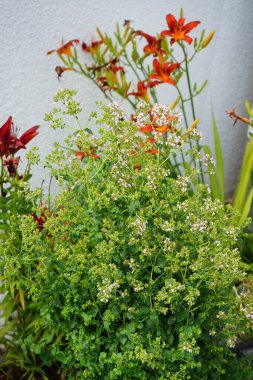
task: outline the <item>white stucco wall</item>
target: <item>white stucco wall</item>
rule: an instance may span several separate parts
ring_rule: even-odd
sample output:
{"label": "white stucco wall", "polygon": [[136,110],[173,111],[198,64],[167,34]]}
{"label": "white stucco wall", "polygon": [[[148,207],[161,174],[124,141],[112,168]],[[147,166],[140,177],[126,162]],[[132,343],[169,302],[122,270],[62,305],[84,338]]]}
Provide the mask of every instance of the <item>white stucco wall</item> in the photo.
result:
{"label": "white stucco wall", "polygon": [[[244,99],[252,101],[253,89],[253,45],[252,41],[253,29],[253,0],[247,0],[165,0],[98,0],[94,1],[82,0],[35,0],[1,0],[0,25],[0,84],[0,102],[1,106],[0,125],[6,120],[9,115],[13,116],[15,124],[23,130],[37,124],[41,125],[41,132],[35,143],[39,146],[44,157],[50,149],[53,141],[59,138],[59,132],[52,131],[43,121],[44,114],[52,108],[52,97],[58,89],[68,87],[77,90],[87,116],[94,108],[94,100],[104,100],[96,88],[88,81],[71,73],[65,73],[60,83],[56,78],[54,68],[60,61],[54,56],[47,57],[46,51],[60,46],[62,37],[66,41],[75,38],[88,41],[95,36],[96,25],[108,33],[113,32],[116,21],[132,20],[135,28],[154,34],[166,28],[165,15],[169,13],[179,15],[180,7],[183,7],[187,21],[201,20],[201,27],[209,31],[216,29],[217,33],[214,41],[196,60],[192,73],[192,79],[200,82],[207,78],[209,79],[209,86],[198,101],[198,114],[201,119],[206,142],[211,143],[212,139],[210,116],[210,103],[212,99],[222,140],[225,158],[226,179],[228,192],[233,188],[239,169],[246,136],[245,126],[239,125],[234,130],[224,110],[236,105],[239,113],[244,113]],[[34,174],[33,183],[39,185],[44,174],[37,169]],[[168,103],[171,99],[166,97],[161,100]]]}

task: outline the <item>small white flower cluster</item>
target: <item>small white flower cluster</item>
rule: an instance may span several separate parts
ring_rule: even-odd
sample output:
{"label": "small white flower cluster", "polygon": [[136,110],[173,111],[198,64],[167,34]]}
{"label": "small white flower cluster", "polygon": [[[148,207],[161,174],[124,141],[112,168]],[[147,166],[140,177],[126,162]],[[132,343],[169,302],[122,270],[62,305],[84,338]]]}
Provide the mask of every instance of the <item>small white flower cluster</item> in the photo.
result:
{"label": "small white flower cluster", "polygon": [[160,224],[160,227],[163,231],[168,232],[173,231],[173,229],[170,223],[168,222],[170,221],[165,221],[164,223]]}
{"label": "small white flower cluster", "polygon": [[193,222],[192,229],[193,231],[197,231],[201,233],[204,233],[206,229],[207,225],[207,221],[205,220],[197,219],[197,220],[194,224]]}
{"label": "small white flower cluster", "polygon": [[148,112],[150,106],[146,103],[144,102],[140,102],[137,106],[136,112],[134,115],[135,119],[136,117],[136,122],[139,127],[141,127],[147,124],[150,124],[150,116]]}
{"label": "small white flower cluster", "polygon": [[162,179],[167,178],[170,174],[170,170],[164,168],[160,166],[161,167],[157,167],[156,170],[152,169],[152,170],[148,167],[144,170],[148,172],[147,179],[147,184],[148,188],[152,190],[156,190],[158,188],[158,184],[161,178]]}
{"label": "small white flower cluster", "polygon": [[220,310],[216,316],[217,319],[223,319],[225,316],[225,312],[221,311]]}
{"label": "small white flower cluster", "polygon": [[197,141],[202,140],[202,134],[198,129],[194,128],[190,131],[189,136],[190,138],[195,140]]}
{"label": "small white flower cluster", "polygon": [[224,230],[228,236],[234,237],[233,238],[233,240],[236,242],[238,240],[236,236],[239,233],[240,229],[239,227],[233,227],[227,226],[229,227],[224,228]]}
{"label": "small white flower cluster", "polygon": [[163,245],[163,250],[164,252],[169,251],[174,249],[176,245],[176,243],[172,241],[171,240],[170,238],[166,237],[163,242],[164,246]]}
{"label": "small white flower cluster", "polygon": [[125,116],[125,112],[122,106],[121,106],[116,102],[115,101],[109,104],[110,111],[111,109],[111,114],[114,116],[124,117]]}
{"label": "small white flower cluster", "polygon": [[182,285],[181,284],[176,282],[177,283],[172,284],[170,283],[166,286],[169,290],[169,292],[174,293],[175,293],[181,290],[182,289]]}
{"label": "small white flower cluster", "polygon": [[131,223],[129,227],[131,228],[133,227],[134,232],[135,236],[141,236],[146,230],[147,221],[141,221],[140,219],[136,219],[135,221]]}
{"label": "small white flower cluster", "polygon": [[190,182],[190,178],[188,177],[182,176],[178,176],[176,181],[179,186],[181,187],[181,191],[184,192],[186,192],[188,188],[188,186]]}
{"label": "small white flower cluster", "polygon": [[169,106],[157,103],[155,103],[151,111],[151,114],[152,116],[155,120],[156,125],[161,126],[167,124],[168,122],[167,116],[171,113],[170,107]]}
{"label": "small white flower cluster", "polygon": [[[202,154],[199,154],[199,158],[203,166],[210,168],[208,169],[213,169],[215,165],[215,161],[211,155],[210,154],[206,154],[202,156],[200,155]],[[215,171],[213,170],[211,170],[210,174],[215,174]]]}
{"label": "small white flower cluster", "polygon": [[182,351],[189,352],[187,353],[192,353],[196,342],[195,339],[192,339],[192,342],[185,342],[181,347]]}
{"label": "small white flower cluster", "polygon": [[172,135],[168,135],[168,138],[166,142],[165,140],[165,146],[166,144],[169,148],[173,149],[176,149],[182,145],[182,141],[180,136],[175,134],[170,134]]}
{"label": "small white flower cluster", "polygon": [[126,161],[122,160],[119,159],[119,161],[113,165],[111,170],[113,179],[117,180],[118,184],[122,186],[124,188],[132,188],[131,177],[129,174],[124,173],[123,168],[127,163]]}
{"label": "small white flower cluster", "polygon": [[232,337],[234,338],[231,337],[230,339],[227,340],[227,345],[231,348],[235,347],[236,341],[237,340],[236,337]]}
{"label": "small white flower cluster", "polygon": [[[172,111],[169,106],[158,103],[154,104],[150,111],[150,106],[146,103],[142,102],[138,104],[136,112],[134,116],[135,116],[138,126],[143,126],[147,124],[152,124],[152,119],[156,126],[161,126],[169,124],[173,127],[181,122],[182,118],[182,114],[178,112],[172,112]],[[173,116],[174,120],[169,120],[169,116]]]}
{"label": "small white flower cluster", "polygon": [[247,305],[247,307],[242,308],[242,310],[246,317],[247,318],[251,320],[252,320],[252,324],[253,322],[253,307],[249,305]]}
{"label": "small white flower cluster", "polygon": [[112,283],[110,283],[108,278],[106,278],[106,279],[102,281],[103,286],[98,288],[99,294],[100,299],[99,297],[100,302],[106,303],[110,301],[109,300],[114,289],[118,289],[119,287],[119,283],[116,281]]}

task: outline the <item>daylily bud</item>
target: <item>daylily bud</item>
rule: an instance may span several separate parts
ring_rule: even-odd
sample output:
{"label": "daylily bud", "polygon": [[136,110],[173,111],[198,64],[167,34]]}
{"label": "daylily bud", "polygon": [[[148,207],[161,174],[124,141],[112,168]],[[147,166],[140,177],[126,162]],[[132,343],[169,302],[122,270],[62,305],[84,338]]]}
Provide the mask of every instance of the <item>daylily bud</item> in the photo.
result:
{"label": "daylily bud", "polygon": [[203,49],[208,46],[208,45],[211,41],[216,31],[212,31],[203,42],[201,48]]}
{"label": "daylily bud", "polygon": [[200,119],[198,118],[196,118],[192,123],[188,129],[187,128],[187,132],[189,132],[193,130],[198,124]]}
{"label": "daylily bud", "polygon": [[195,119],[186,131],[184,135],[183,136],[182,135],[183,139],[187,137],[186,136],[198,125],[200,119],[198,118],[196,119]]}
{"label": "daylily bud", "polygon": [[180,99],[179,95],[176,100],[170,105],[170,109],[173,110],[178,104],[180,100]]}

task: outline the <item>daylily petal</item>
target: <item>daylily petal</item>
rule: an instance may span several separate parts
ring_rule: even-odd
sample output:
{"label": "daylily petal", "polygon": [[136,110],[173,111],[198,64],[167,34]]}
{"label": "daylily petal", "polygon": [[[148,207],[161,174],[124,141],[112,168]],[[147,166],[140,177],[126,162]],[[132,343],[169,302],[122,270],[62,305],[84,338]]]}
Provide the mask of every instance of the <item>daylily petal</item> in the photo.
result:
{"label": "daylily petal", "polygon": [[172,14],[168,14],[166,17],[167,25],[168,23],[169,30],[165,30],[161,32],[161,36],[170,36],[171,38],[170,43],[171,45],[178,41],[185,41],[189,44],[191,44],[192,40],[192,38],[186,35],[194,28],[196,27],[201,23],[198,21],[193,21],[185,25],[185,18],[181,16],[178,20],[178,22]]}
{"label": "daylily petal", "polygon": [[12,121],[12,117],[10,116],[0,129],[0,155],[3,156],[7,154],[8,154],[8,149],[11,142],[11,135]]}

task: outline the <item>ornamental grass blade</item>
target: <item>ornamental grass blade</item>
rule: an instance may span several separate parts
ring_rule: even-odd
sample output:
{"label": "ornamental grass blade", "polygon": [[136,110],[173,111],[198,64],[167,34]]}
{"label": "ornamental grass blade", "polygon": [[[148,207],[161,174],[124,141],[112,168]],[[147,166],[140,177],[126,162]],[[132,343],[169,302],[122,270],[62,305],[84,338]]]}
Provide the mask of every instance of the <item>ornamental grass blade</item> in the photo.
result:
{"label": "ornamental grass blade", "polygon": [[249,184],[251,179],[251,174],[253,162],[253,139],[252,139],[247,143],[242,166],[239,181],[234,199],[233,206],[239,210],[242,213],[244,206]]}
{"label": "ornamental grass blade", "polygon": [[212,123],[214,140],[215,156],[217,172],[216,177],[218,177],[219,187],[220,198],[223,203],[225,198],[224,177],[224,168],[223,161],[222,148],[220,142],[219,134],[213,109],[212,110]]}
{"label": "ornamental grass blade", "polygon": [[249,193],[247,197],[246,201],[242,210],[241,215],[239,222],[240,227],[243,224],[245,220],[248,216],[250,212],[251,208],[252,201],[253,197],[253,186]]}

